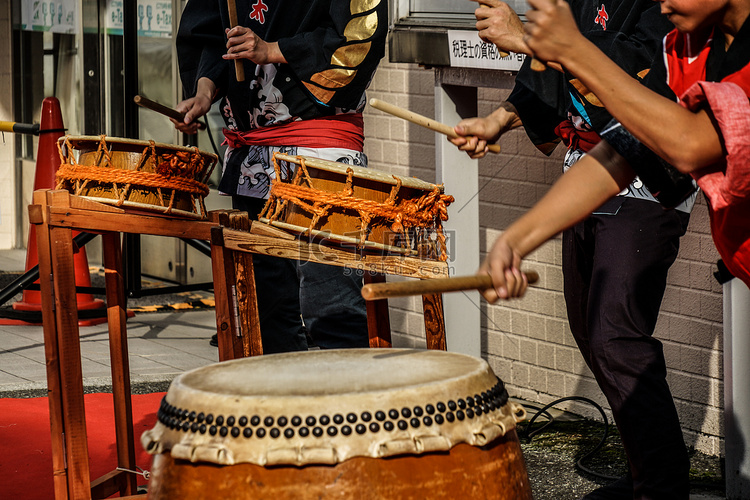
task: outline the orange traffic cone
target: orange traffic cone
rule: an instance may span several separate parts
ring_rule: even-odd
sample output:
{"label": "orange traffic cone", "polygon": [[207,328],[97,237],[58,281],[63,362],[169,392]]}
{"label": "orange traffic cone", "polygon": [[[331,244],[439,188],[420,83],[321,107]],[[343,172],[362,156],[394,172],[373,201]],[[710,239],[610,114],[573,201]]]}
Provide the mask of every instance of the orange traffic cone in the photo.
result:
{"label": "orange traffic cone", "polygon": [[[35,175],[34,190],[45,189],[54,189],[56,184],[55,174],[60,165],[60,158],[57,146],[57,141],[64,133],[64,128],[59,101],[54,97],[44,98],[40,123],[39,137]],[[91,287],[91,280],[85,248],[80,247],[74,257],[75,282],[78,287]],[[34,312],[41,312],[41,292],[32,290],[24,290],[21,301],[16,302],[11,306],[15,311]],[[31,225],[29,233],[26,260],[26,270],[28,271],[38,264],[37,245],[35,227]],[[103,308],[105,304],[101,299],[95,299],[91,293],[78,293],[77,298],[77,307],[78,311]],[[79,325],[83,326],[103,323],[107,321],[106,314],[101,317],[79,320]],[[39,324],[39,322],[10,319],[0,319],[0,324]]]}

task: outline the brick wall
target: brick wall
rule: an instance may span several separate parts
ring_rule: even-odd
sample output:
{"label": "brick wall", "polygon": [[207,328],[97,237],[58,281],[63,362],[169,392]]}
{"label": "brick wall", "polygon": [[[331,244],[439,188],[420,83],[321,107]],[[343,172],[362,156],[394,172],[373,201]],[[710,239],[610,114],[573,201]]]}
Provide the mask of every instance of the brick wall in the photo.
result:
{"label": "brick wall", "polygon": [[[655,335],[663,342],[669,369],[668,379],[674,395],[688,445],[710,454],[720,455],[723,429],[722,336],[722,293],[712,274],[718,256],[711,240],[705,202],[699,197],[678,257],[669,274],[668,285]],[[515,397],[544,404],[561,397],[577,395],[590,398],[606,407],[606,403],[572,339],[566,319],[560,263],[560,238],[547,243],[527,258],[527,268],[540,271],[540,283],[521,300],[491,306],[482,301],[482,354]],[[508,134],[501,139],[503,154],[490,156],[480,161],[480,238],[482,253],[508,225],[536,202],[560,174],[562,151],[557,151],[549,158],[539,153],[520,130]],[[435,137],[432,132],[402,120],[368,109],[365,113],[366,150],[372,168],[435,181]],[[385,59],[374,78],[368,95],[430,117],[434,116],[434,73],[414,65],[390,63]],[[390,299],[391,323],[395,345],[424,347],[424,331],[419,297]],[[509,94],[507,90],[481,88],[478,94],[479,115],[487,114]],[[568,403],[559,406],[589,417],[599,415],[594,409],[582,403]]]}

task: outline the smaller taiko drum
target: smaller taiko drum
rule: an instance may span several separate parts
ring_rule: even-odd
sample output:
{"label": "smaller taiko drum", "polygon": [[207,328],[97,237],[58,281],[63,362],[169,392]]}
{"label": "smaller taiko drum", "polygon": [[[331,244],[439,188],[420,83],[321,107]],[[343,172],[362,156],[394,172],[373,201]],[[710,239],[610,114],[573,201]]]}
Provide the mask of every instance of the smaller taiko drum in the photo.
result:
{"label": "smaller taiko drum", "polygon": [[[332,241],[392,253],[411,255],[437,260],[446,260],[445,239],[441,224],[448,218],[447,208],[454,198],[444,193],[444,187],[412,177],[403,177],[372,169],[310,157],[275,153],[273,158],[276,176],[272,183],[268,203],[259,220],[293,232],[323,237]],[[294,175],[289,180],[282,172],[293,171]]]}
{"label": "smaller taiko drum", "polygon": [[64,136],[58,141],[61,163],[56,175],[58,189],[65,189],[76,195],[103,203],[134,210],[143,210],[170,216],[202,219],[207,217],[204,199],[210,191],[206,183],[218,160],[216,155],[193,148],[139,140],[101,136]]}
{"label": "smaller taiko drum", "polygon": [[156,426],[142,435],[141,443],[154,456],[148,494],[150,500],[182,498],[199,499],[350,499],[475,498],[513,500],[532,499],[531,490],[515,426],[526,415],[522,407],[509,401],[504,385],[482,359],[441,351],[397,349],[351,349],[278,354],[234,360],[199,368],[180,375],[172,383],[160,407]]}

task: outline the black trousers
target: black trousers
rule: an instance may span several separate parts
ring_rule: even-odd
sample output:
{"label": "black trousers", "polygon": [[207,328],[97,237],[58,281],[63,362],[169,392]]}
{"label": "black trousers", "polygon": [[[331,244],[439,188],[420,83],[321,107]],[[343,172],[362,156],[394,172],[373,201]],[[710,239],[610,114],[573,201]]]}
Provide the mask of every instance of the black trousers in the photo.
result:
{"label": "black trousers", "polygon": [[666,365],[661,342],[653,334],[666,285],[667,272],[677,256],[680,238],[686,231],[689,215],[675,210],[665,210],[657,203],[646,200],[617,197],[600,209],[610,214],[593,215],[563,234],[563,258],[564,288],[570,327],[581,352],[609,403],[627,455],[633,482],[633,498],[659,500],[678,499],[687,500],[689,495],[689,461],[673,399],[666,380]]}
{"label": "black trousers", "polygon": [[[369,347],[366,306],[361,294],[362,276],[340,267],[259,254],[254,254],[253,258],[260,327],[264,354],[308,350],[307,332],[315,345],[323,349]],[[233,195],[233,208],[249,212],[250,219],[256,219],[265,204],[265,200]]]}

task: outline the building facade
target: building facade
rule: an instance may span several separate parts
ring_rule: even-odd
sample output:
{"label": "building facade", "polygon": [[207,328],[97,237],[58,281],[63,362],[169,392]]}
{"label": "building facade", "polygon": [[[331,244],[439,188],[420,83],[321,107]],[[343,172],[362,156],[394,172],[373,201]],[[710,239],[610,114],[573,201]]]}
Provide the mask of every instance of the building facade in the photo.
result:
{"label": "building facade", "polygon": [[[125,56],[121,0],[59,0],[54,10],[60,21],[53,26],[51,1],[42,13],[41,2],[11,1],[0,5],[0,121],[38,122],[42,98],[51,95],[59,97],[68,134],[123,134]],[[538,200],[561,173],[562,147],[549,158],[538,152],[521,130],[508,133],[500,142],[503,151],[472,164],[462,158],[446,167],[446,139],[423,128],[369,108],[365,112],[365,148],[371,168],[434,182],[446,182],[446,193],[463,193],[450,208],[451,217],[461,217],[461,208],[474,202],[478,224],[464,234],[478,237],[475,249],[453,245],[449,263],[457,269],[470,269],[482,256],[497,235]],[[452,339],[475,338],[480,352],[515,397],[542,404],[570,395],[584,396],[606,405],[569,332],[563,298],[559,239],[554,239],[532,254],[525,265],[540,272],[541,280],[523,299],[491,306],[470,293],[449,298],[455,305],[445,309]],[[664,343],[671,385],[688,445],[712,456],[723,453],[723,349],[722,288],[712,276],[718,256],[711,239],[706,204],[700,196],[676,261],[672,268],[655,335]],[[473,3],[444,0],[393,0],[390,52],[377,71],[368,95],[430,117],[450,116],[440,111],[446,102],[468,103],[469,114],[486,115],[507,96],[513,85],[514,71],[451,67],[447,55],[448,31],[473,29]],[[173,107],[181,99],[172,38],[182,6],[181,0],[138,1],[138,93]],[[36,139],[4,133],[0,146],[0,249],[23,248],[27,242],[28,222],[26,211],[34,185]],[[396,346],[424,346],[425,341],[419,298],[391,299],[391,324]],[[145,110],[138,112],[139,138],[179,144],[184,138],[173,132],[168,120]],[[567,402],[560,407],[593,418],[597,412],[581,403]],[[455,183],[464,168],[477,174],[468,186]],[[459,312],[477,319],[464,332]],[[203,136],[197,145],[211,149]],[[457,228],[453,242],[464,238]],[[513,5],[523,12],[524,1]],[[459,175],[445,177],[451,168]],[[61,22],[72,11],[72,21]]]}

